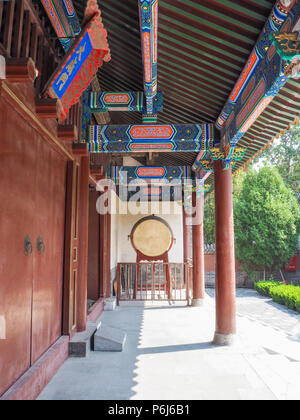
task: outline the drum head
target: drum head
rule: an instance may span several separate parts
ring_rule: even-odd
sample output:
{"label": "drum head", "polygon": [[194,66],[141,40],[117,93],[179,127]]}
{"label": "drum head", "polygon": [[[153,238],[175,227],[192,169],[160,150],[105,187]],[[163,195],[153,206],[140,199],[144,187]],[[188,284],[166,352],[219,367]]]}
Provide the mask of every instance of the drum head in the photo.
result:
{"label": "drum head", "polygon": [[144,255],[150,257],[156,257],[164,254],[169,251],[172,245],[173,241],[173,237],[172,232],[168,224],[161,219],[154,217],[143,219],[137,223],[133,229],[132,234],[132,242],[135,249],[140,252]]}

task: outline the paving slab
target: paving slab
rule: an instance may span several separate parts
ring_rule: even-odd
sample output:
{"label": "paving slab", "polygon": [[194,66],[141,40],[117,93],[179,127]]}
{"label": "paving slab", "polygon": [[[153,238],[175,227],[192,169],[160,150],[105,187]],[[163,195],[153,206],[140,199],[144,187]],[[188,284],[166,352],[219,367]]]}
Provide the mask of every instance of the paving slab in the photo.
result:
{"label": "paving slab", "polygon": [[[300,399],[300,341],[287,333],[299,323],[297,316],[291,311],[291,320],[288,322],[288,313],[284,314],[286,322],[280,324],[280,330],[273,329],[272,318],[275,323],[281,314],[281,309],[271,305],[273,313],[263,316],[263,308],[270,308],[270,303],[264,300],[255,292],[251,291],[238,292],[237,301],[238,315],[237,319],[238,331],[237,345],[230,347],[217,347],[211,344],[214,334],[215,316],[214,297],[207,295],[204,306],[194,307],[159,302],[126,304],[124,303],[113,312],[103,312],[101,319],[104,324],[127,332],[126,345],[122,353],[91,352],[89,359],[69,359],[39,396],[40,400],[166,400],[250,400],[269,400]],[[248,298],[253,318],[249,318],[245,305]]]}

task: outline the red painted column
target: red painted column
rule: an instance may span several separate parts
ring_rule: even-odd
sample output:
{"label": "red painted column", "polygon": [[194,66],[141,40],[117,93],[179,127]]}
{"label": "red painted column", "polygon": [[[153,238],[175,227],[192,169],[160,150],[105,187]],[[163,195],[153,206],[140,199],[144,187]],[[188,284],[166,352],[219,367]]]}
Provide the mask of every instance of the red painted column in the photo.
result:
{"label": "red painted column", "polygon": [[108,212],[106,216],[106,245],[107,249],[106,254],[106,296],[107,298],[111,297],[111,246],[111,214]]}
{"label": "red painted column", "polygon": [[183,207],[183,251],[184,263],[188,263],[191,259],[190,250],[190,236],[191,231],[190,226],[190,216],[184,206]]}
{"label": "red painted column", "polygon": [[86,329],[87,315],[87,285],[88,263],[88,227],[89,205],[89,156],[82,156],[80,162],[80,185],[79,208],[79,261],[78,274],[77,297],[77,331],[83,331]]}
{"label": "red painted column", "polygon": [[215,215],[216,237],[216,330],[214,340],[214,344],[225,345],[232,345],[236,331],[235,293],[236,288],[235,273],[234,227],[233,218],[232,185],[232,174],[231,167],[225,171],[222,167],[222,161],[220,160],[214,162],[215,186]]}
{"label": "red painted column", "polygon": [[192,225],[193,237],[193,297],[192,306],[200,306],[203,304],[205,293],[205,280],[204,257],[204,244],[203,221],[203,202],[204,198],[202,189],[201,196],[194,192],[193,193],[193,208],[195,209],[192,220],[193,226]]}
{"label": "red painted column", "polygon": [[[100,214],[100,297],[105,298],[106,292],[106,258],[107,260],[106,253],[107,249],[106,242],[106,215],[102,214]],[[100,198],[102,194],[103,193],[100,193]]]}

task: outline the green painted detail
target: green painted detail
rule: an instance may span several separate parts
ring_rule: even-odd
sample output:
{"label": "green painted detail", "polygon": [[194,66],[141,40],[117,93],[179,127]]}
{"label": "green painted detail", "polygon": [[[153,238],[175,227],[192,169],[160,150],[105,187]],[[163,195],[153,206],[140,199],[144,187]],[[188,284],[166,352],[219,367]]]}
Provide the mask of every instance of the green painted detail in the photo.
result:
{"label": "green painted detail", "polygon": [[[254,6],[250,9],[238,4],[228,0],[223,0],[218,2],[222,6],[226,6],[233,9],[233,10],[238,11],[254,18],[264,23],[266,19],[263,15],[256,12],[255,10],[255,6]],[[273,4],[274,3],[262,0],[257,0],[259,1],[253,1],[258,4],[256,5],[263,6],[270,8]],[[186,1],[190,1],[188,0],[183,0]]]}
{"label": "green painted detail", "polygon": [[[288,119],[290,122],[291,116],[292,116],[290,112],[286,112],[285,110],[278,110],[272,103],[267,107],[271,110],[274,110],[274,112],[280,113],[281,116],[283,116],[285,115]],[[299,114],[300,113],[296,111],[298,110],[293,109],[292,111],[295,113],[295,119]],[[280,104],[278,105],[282,107],[280,108],[286,108],[281,105]]]}
{"label": "green painted detail", "polygon": [[[196,40],[184,32],[184,29],[186,29],[198,35],[203,36],[217,42],[224,44],[232,49],[237,51],[237,54],[232,54],[225,50],[215,46],[213,48],[217,51],[221,53],[244,63],[246,59],[239,57],[238,52],[241,52],[249,55],[249,50],[239,46],[237,44],[233,44],[225,40],[218,37],[212,35],[206,32],[187,25],[181,22],[168,17],[168,21],[182,27],[183,31],[179,31],[175,29],[170,26],[165,26],[167,25],[160,24],[160,28],[161,27],[170,32],[183,36],[188,40]],[[202,41],[202,44],[212,49],[212,44]],[[249,43],[249,40],[246,41]]]}
{"label": "green painted detail", "polygon": [[[210,8],[202,5],[197,2],[189,0],[183,0],[182,4],[196,8],[200,11],[208,13],[213,15],[222,19],[226,19],[233,24],[238,25],[241,23],[237,19],[229,17],[221,12],[217,12]],[[254,18],[263,22],[265,22],[265,17],[255,12],[254,8],[250,10],[230,1],[222,0],[221,6],[226,6],[233,9],[234,11],[238,11]],[[250,27],[253,30],[252,26],[247,24],[242,26]],[[163,0],[161,3],[163,4]]]}
{"label": "green painted detail", "polygon": [[279,56],[284,60],[289,62],[296,58],[300,58],[300,42],[298,39],[298,32],[293,32],[287,33],[281,32],[283,33],[272,33],[269,38],[272,42],[276,49]]}
{"label": "green painted detail", "polygon": [[[215,84],[223,88],[224,88],[224,83],[223,85],[222,80],[228,81],[229,80],[218,75],[214,74],[213,79],[214,84]],[[212,81],[212,79],[211,75],[209,71],[207,71],[208,76],[210,74],[210,77],[203,74],[201,74],[201,78],[210,82]],[[184,65],[187,61],[178,57],[176,57],[176,60],[180,61],[184,68]],[[189,66],[199,70],[199,66],[198,66],[195,64],[188,62]],[[164,53],[164,54],[170,57],[173,57],[173,55],[169,53],[165,52]],[[198,74],[199,79],[200,78],[200,74]],[[232,83],[234,83],[234,80],[232,80]],[[218,80],[223,79],[220,81]],[[202,71],[204,70],[203,68]]]}
{"label": "green painted detail", "polygon": [[[173,114],[174,118],[177,118],[178,116],[182,116],[184,119],[185,123],[190,123],[191,121],[191,115],[189,111],[184,108],[184,111],[179,110],[179,108],[176,108],[176,111],[173,112],[171,109],[168,111],[168,113],[171,117]],[[207,119],[211,120],[208,122],[215,122],[215,118],[214,118],[199,109],[198,111],[197,109],[197,114],[199,114],[199,116],[202,114],[204,115],[208,115],[208,117],[206,116],[205,118],[205,122]],[[199,117],[197,118],[199,119]]]}
{"label": "green painted detail", "polygon": [[[232,37],[249,42],[253,42],[253,40],[244,35],[238,34],[230,29],[230,23],[234,24],[241,27],[241,22],[235,19],[230,18],[227,16],[217,12],[214,12],[214,15],[210,10],[210,13],[213,18],[218,17],[228,22],[228,28],[224,28],[223,26],[209,22],[210,27],[232,36]],[[199,25],[208,23],[206,19],[200,17],[184,11],[184,8],[180,9],[172,5],[168,4],[166,9],[173,11],[178,14],[199,23]],[[243,23],[243,27],[255,35],[259,35],[259,30],[253,27]],[[163,7],[163,2],[160,3],[161,7]],[[167,18],[170,19],[169,16],[166,15]]]}
{"label": "green painted detail", "polygon": [[[196,53],[194,54],[188,53],[187,51],[183,50],[181,51],[182,55],[193,59],[199,61],[199,65],[202,63],[212,68],[211,69],[212,74],[215,70],[215,68],[214,64],[210,63],[210,62],[203,59],[199,58],[198,54],[198,50],[195,48],[185,44],[178,41],[176,41],[177,44],[187,48],[194,51]],[[235,82],[237,79],[239,75],[237,72],[233,72],[226,69],[222,67],[222,72],[228,74],[229,78],[223,77],[225,76],[218,75],[216,76],[220,79],[226,80],[230,79],[230,81]],[[166,47],[171,50],[179,52],[177,51],[179,50],[175,48],[169,44],[162,41],[161,38],[165,38],[161,36],[160,35],[160,45]],[[173,38],[169,37],[165,37],[166,38],[170,40]],[[201,44],[199,47],[200,51],[201,49]],[[188,59],[187,62],[190,64]],[[167,54],[166,52],[163,53]],[[175,58],[178,59],[178,57]]]}
{"label": "green painted detail", "polygon": [[[239,76],[241,68],[237,65],[233,64],[231,60],[225,60],[218,57],[212,52],[211,54],[207,52],[202,50],[201,47],[205,44],[202,42],[198,42],[199,46],[198,49],[194,47],[193,47],[187,42],[185,43],[180,41],[176,39],[176,43],[181,46],[185,48],[187,48],[193,51],[197,54],[197,58],[198,57],[201,52],[201,55],[214,60],[216,63],[220,64],[220,63],[231,67],[232,71],[222,68],[222,71],[227,72],[233,75],[237,78]],[[169,47],[167,48],[174,49],[170,44],[166,43],[162,43],[161,39],[165,39],[169,41],[173,41],[174,43],[174,39],[170,36],[168,36],[164,34],[160,34],[159,37],[160,41],[160,45],[165,45]],[[207,61],[198,58],[200,60],[199,61],[207,63]],[[210,46],[213,52],[214,48]],[[186,38],[186,34],[184,34],[184,38]],[[198,40],[194,40],[195,43]],[[234,70],[238,70],[235,73]],[[212,65],[214,64],[209,64]]]}
{"label": "green painted detail", "polygon": [[[207,87],[203,89],[199,88],[199,90],[205,92],[203,93],[207,93],[209,90],[209,95],[217,99],[215,100],[212,99],[213,103],[214,101],[217,105],[221,105],[224,103],[220,98],[220,90],[212,86],[207,86]],[[168,70],[168,63],[166,60],[166,65],[164,66],[161,65],[165,62],[161,58],[159,68],[163,67],[166,68],[166,71],[161,71],[160,74],[171,79],[176,76],[171,75],[169,75]],[[174,72],[174,73],[178,74],[178,78],[176,77],[176,81],[174,86],[178,86],[179,87],[186,83],[187,82],[182,79],[181,78],[182,72],[178,71]],[[185,74],[185,79],[189,79],[192,84],[191,87],[195,83],[199,84],[197,83],[202,80],[195,73],[195,77],[190,77]],[[230,91],[230,88],[225,88],[223,84],[222,94],[223,92],[225,97],[228,92],[229,95]],[[186,88],[185,90],[187,90],[193,93],[195,89],[190,89]],[[201,84],[205,86],[205,82],[201,82],[203,83]],[[187,72],[185,73],[191,73],[189,72],[185,71]],[[173,80],[172,83],[173,85]]]}

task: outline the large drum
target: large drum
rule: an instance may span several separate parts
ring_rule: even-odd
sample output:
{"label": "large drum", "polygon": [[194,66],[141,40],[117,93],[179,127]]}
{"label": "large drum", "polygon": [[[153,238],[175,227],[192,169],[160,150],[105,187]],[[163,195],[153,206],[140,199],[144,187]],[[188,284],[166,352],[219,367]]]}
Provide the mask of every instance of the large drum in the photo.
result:
{"label": "large drum", "polygon": [[155,216],[150,216],[140,220],[133,228],[131,234],[131,238],[132,244],[136,251],[145,256],[150,258],[150,259],[164,255],[170,250],[173,244],[173,234],[171,229],[167,222],[160,218]]}

